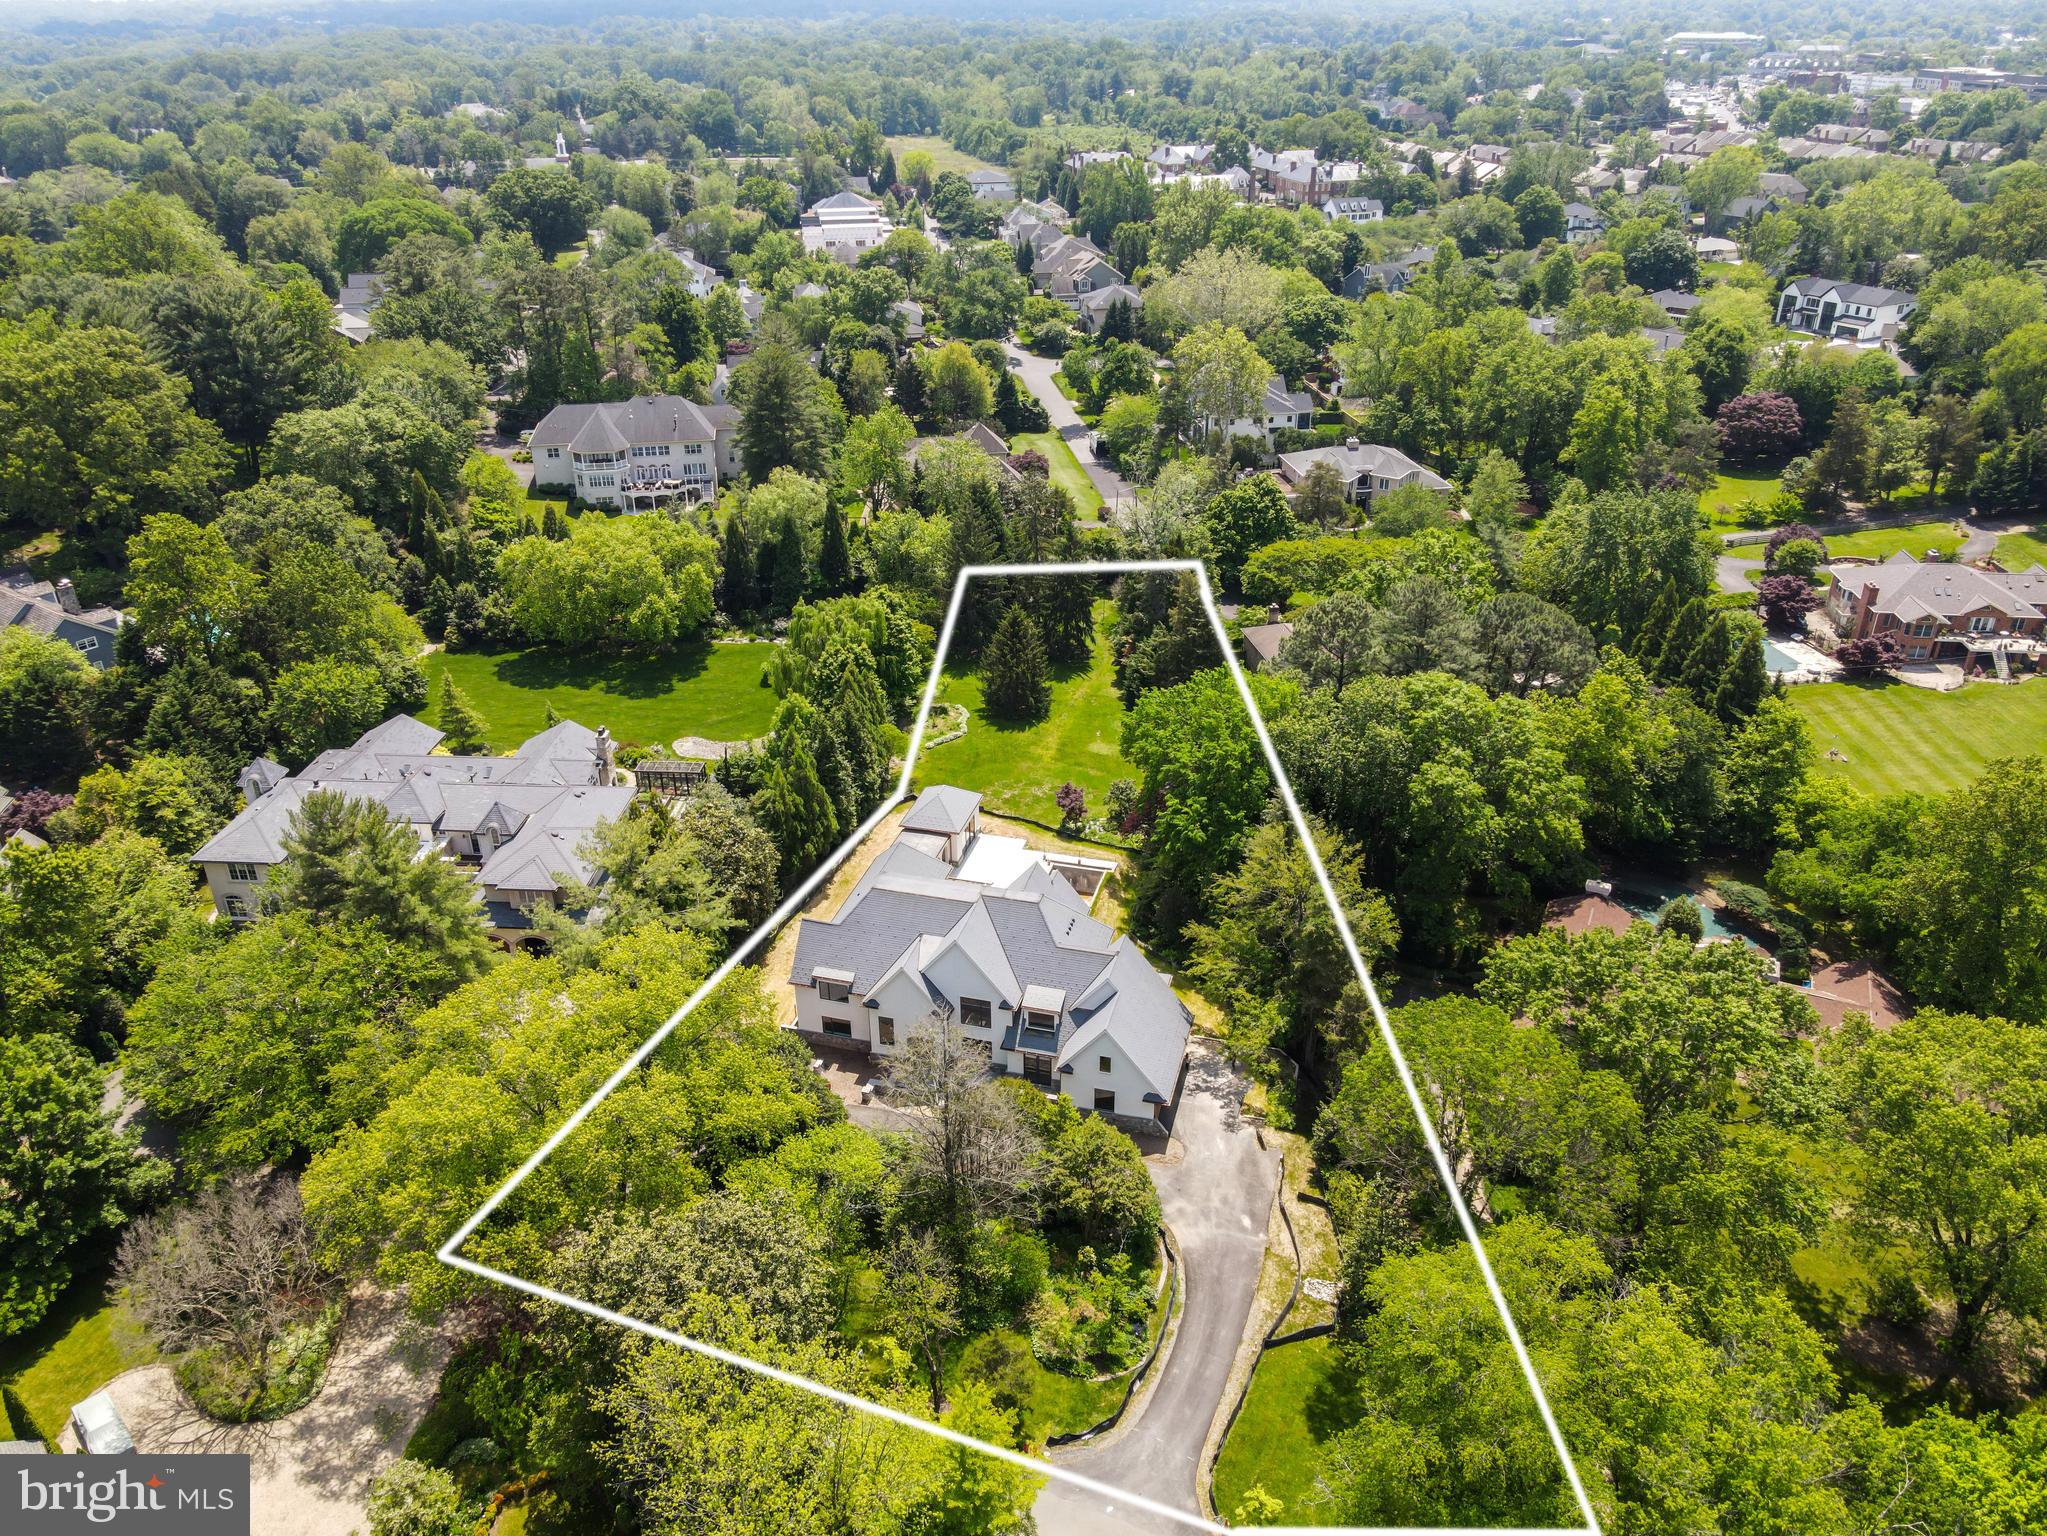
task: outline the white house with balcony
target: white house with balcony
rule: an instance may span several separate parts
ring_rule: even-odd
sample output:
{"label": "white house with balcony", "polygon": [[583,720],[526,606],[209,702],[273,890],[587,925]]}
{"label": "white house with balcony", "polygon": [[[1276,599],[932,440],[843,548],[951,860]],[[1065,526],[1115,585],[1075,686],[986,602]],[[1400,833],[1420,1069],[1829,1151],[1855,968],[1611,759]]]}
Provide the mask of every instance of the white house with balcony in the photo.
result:
{"label": "white house with balcony", "polygon": [[561,492],[582,502],[637,513],[675,504],[689,505],[713,500],[720,482],[737,476],[741,467],[737,409],[729,404],[698,405],[680,396],[645,396],[626,401],[559,405],[534,428],[529,444],[536,488]]}
{"label": "white house with balcony", "polygon": [[581,851],[597,826],[625,814],[634,793],[632,786],[617,783],[610,733],[564,721],[529,739],[509,756],[456,756],[436,752],[444,733],[403,714],[374,727],[350,746],[325,751],[295,775],[267,757],[253,760],[238,777],[245,808],[190,857],[200,867],[220,918],[240,924],[261,916],[263,888],[271,870],[284,861],[293,816],[310,795],[326,791],[375,803],[419,838],[419,858],[443,857],[461,864],[479,889],[479,919],[499,942],[514,944],[531,930],[536,908],[558,904],[566,886],[590,886],[598,876]]}
{"label": "white house with balcony", "polygon": [[799,1032],[808,1039],[885,1061],[903,1046],[910,1030],[936,1014],[986,1048],[991,1072],[1018,1077],[1085,1110],[1144,1128],[1162,1123],[1177,1097],[1192,1021],[1186,1008],[1132,941],[1090,915],[1091,897],[1112,866],[1108,861],[1047,854],[980,827],[979,795],[947,785],[927,788],[904,819],[895,841],[867,869],[834,918],[801,920],[791,976]]}
{"label": "white house with balcony", "polygon": [[1349,501],[1368,508],[1374,496],[1415,484],[1435,492],[1447,492],[1452,488],[1448,481],[1392,447],[1362,443],[1353,437],[1340,446],[1335,445],[1280,455],[1279,472],[1291,495],[1317,464],[1327,463],[1335,469]]}
{"label": "white house with balcony", "polygon": [[1909,292],[1806,276],[1787,284],[1780,295],[1776,317],[1778,325],[1818,336],[1872,346],[1896,338],[1905,320],[1917,310],[1917,298]]}

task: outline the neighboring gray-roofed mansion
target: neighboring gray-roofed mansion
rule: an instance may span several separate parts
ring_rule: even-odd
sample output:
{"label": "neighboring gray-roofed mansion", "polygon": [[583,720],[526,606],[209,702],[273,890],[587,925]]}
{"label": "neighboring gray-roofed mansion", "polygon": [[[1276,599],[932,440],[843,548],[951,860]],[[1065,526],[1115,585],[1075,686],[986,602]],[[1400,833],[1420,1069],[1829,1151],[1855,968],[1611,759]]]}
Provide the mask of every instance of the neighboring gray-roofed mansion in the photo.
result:
{"label": "neighboring gray-roofed mansion", "polygon": [[1404,486],[1419,485],[1433,491],[1450,491],[1450,482],[1391,447],[1362,443],[1353,437],[1340,446],[1331,446],[1280,455],[1280,474],[1289,487],[1297,487],[1316,463],[1333,464],[1351,501],[1368,507],[1373,496]]}
{"label": "neighboring gray-roofed mansion", "polygon": [[737,408],[726,404],[700,406],[682,397],[662,395],[617,402],[557,405],[534,429],[529,443],[536,487],[568,491],[581,501],[628,511],[644,511],[677,502],[688,504],[713,500],[720,481],[738,475],[741,463]]}
{"label": "neighboring gray-roofed mansion", "polygon": [[989,1048],[991,1069],[1021,1078],[1080,1107],[1139,1124],[1155,1124],[1176,1099],[1192,1018],[1169,985],[1130,940],[1089,915],[1091,899],[1111,864],[1032,850],[1023,839],[981,831],[978,794],[948,786],[926,788],[905,817],[895,841],[868,867],[834,919],[801,919],[792,974],[799,1031],[813,1040],[859,1047],[885,1060],[919,1022],[939,1012]]}
{"label": "neighboring gray-roofed mansion", "polygon": [[418,834],[422,856],[450,856],[471,867],[492,937],[510,943],[531,927],[531,909],[558,899],[564,880],[588,885],[594,873],[578,850],[597,825],[624,815],[635,791],[616,783],[610,734],[565,721],[527,740],[510,756],[433,755],[444,733],[403,714],[374,727],[350,746],[323,752],[295,776],[270,759],[254,759],[238,779],[247,806],[191,858],[202,868],[219,915],[238,923],[256,917],[263,878],[286,857],[283,844],[293,814],[309,794],[325,790],[375,802]]}
{"label": "neighboring gray-roofed mansion", "polygon": [[2010,654],[2035,655],[2047,625],[2047,568],[2036,565],[2022,572],[1987,570],[1951,562],[1920,562],[1901,550],[1880,564],[1840,561],[1827,566],[1826,615],[1844,640],[1887,634],[1897,637],[1909,662],[1950,660],[1967,662],[1972,655],[1989,657],[2001,675],[2007,671]]}
{"label": "neighboring gray-roofed mansion", "polygon": [[115,645],[124,618],[116,609],[105,607],[85,608],[80,602],[68,577],[53,583],[33,581],[24,575],[12,580],[0,580],[0,627],[20,626],[71,645],[96,667],[105,668],[113,664]]}

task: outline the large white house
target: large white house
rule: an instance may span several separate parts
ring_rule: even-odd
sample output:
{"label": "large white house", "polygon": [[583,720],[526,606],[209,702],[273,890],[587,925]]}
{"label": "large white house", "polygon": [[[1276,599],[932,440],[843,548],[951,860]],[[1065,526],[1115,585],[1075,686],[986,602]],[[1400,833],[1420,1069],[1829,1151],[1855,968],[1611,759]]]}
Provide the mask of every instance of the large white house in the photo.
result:
{"label": "large white house", "polygon": [[1346,496],[1354,503],[1368,507],[1375,495],[1414,484],[1443,493],[1451,489],[1449,481],[1395,449],[1350,438],[1341,446],[1329,446],[1280,455],[1280,475],[1290,489],[1296,489],[1316,463],[1328,463],[1334,467],[1343,484]]}
{"label": "large white house", "polygon": [[1221,432],[1225,438],[1249,437],[1261,439],[1269,451],[1274,445],[1275,434],[1281,430],[1309,430],[1313,428],[1315,407],[1313,397],[1305,391],[1288,391],[1283,377],[1275,372],[1268,381],[1265,392],[1254,414],[1241,417],[1227,424],[1212,420],[1204,420],[1201,425],[1204,433]]}
{"label": "large white house", "polygon": [[616,782],[611,736],[566,720],[527,740],[511,756],[456,756],[433,753],[444,734],[414,717],[400,715],[373,728],[348,747],[325,751],[295,775],[265,757],[252,760],[237,780],[247,805],[191,857],[203,873],[220,917],[239,924],[258,917],[264,879],[285,857],[284,843],[293,815],[311,793],[326,791],[376,803],[418,835],[421,857],[451,857],[470,869],[480,894],[483,920],[495,939],[514,943],[531,928],[534,908],[558,902],[564,883],[591,884],[596,873],[579,853],[596,826],[625,814],[635,790]]}
{"label": "large white house", "polygon": [[1821,336],[1870,345],[1895,339],[1905,320],[1918,308],[1916,296],[1903,291],[1806,276],[1787,284],[1781,293],[1776,316],[1778,325]]}
{"label": "large white house", "polygon": [[1171,988],[1130,940],[1088,914],[1092,898],[1110,864],[1041,853],[1019,839],[981,830],[978,795],[949,785],[927,788],[905,817],[896,839],[867,870],[834,918],[801,920],[792,972],[798,1031],[815,1042],[858,1049],[886,1061],[918,1023],[938,1013],[987,1046],[991,1071],[1017,1076],[1086,1110],[1147,1127],[1158,1123],[1176,1100],[1192,1019]]}
{"label": "large white house", "polygon": [[700,406],[680,396],[645,396],[626,401],[557,405],[534,429],[529,442],[536,488],[565,491],[581,501],[628,511],[644,511],[679,502],[685,505],[713,500],[720,481],[737,476],[741,467],[737,408],[727,404]]}
{"label": "large white house", "polygon": [[850,267],[862,252],[881,244],[894,231],[894,225],[882,212],[880,203],[847,190],[820,200],[801,216],[799,232],[806,255],[824,253]]}

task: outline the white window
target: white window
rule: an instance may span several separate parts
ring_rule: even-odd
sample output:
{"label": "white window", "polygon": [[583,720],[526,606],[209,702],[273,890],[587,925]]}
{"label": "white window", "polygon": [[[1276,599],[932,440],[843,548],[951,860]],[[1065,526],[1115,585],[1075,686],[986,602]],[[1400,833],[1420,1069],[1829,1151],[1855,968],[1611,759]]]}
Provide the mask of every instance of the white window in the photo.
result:
{"label": "white window", "polygon": [[877,1042],[886,1046],[892,1046],[896,1043],[894,1019],[887,1016],[879,1016],[877,1020]]}
{"label": "white window", "polygon": [[688,443],[683,446],[683,452],[689,456],[702,456],[704,449],[704,445],[700,443]]}
{"label": "white window", "polygon": [[229,863],[228,868],[228,879],[240,883],[253,883],[259,879],[259,872],[255,865],[245,863]]}
{"label": "white window", "polygon": [[76,648],[83,653],[90,654],[96,651],[99,646],[99,639],[94,636],[85,636],[75,642]]}
{"label": "white window", "polygon": [[236,920],[246,919],[249,915],[248,903],[243,898],[236,896],[228,896],[225,902],[226,911],[229,918]]}
{"label": "white window", "polygon": [[546,451],[547,457],[551,460],[557,460],[560,456],[560,449],[557,447],[549,447]]}
{"label": "white window", "polygon": [[826,1017],[822,1022],[823,1033],[832,1036],[850,1038],[852,1033],[850,1021],[846,1019]]}
{"label": "white window", "polygon": [[842,1003],[848,1001],[850,996],[850,986],[846,982],[819,979],[817,983],[817,991],[821,1002]]}
{"label": "white window", "polygon": [[1922,644],[1915,644],[1908,648],[1908,657],[1912,659],[1920,659],[1926,656],[1929,648]]}
{"label": "white window", "polygon": [[1116,1094],[1112,1091],[1099,1089],[1094,1091],[1093,1100],[1093,1108],[1097,1113],[1112,1114],[1116,1112]]}
{"label": "white window", "polygon": [[991,1009],[988,1000],[963,997],[960,1001],[960,1015],[962,1027],[970,1029],[986,1029],[991,1027]]}
{"label": "white window", "polygon": [[1098,1070],[1102,1073],[1107,1074],[1113,1071],[1112,1057],[1106,1055],[1100,1055],[1098,1059]]}
{"label": "white window", "polygon": [[1994,617],[1986,615],[1979,615],[1970,617],[1969,624],[1970,632],[1985,633],[1992,631],[1995,627],[1996,621]]}

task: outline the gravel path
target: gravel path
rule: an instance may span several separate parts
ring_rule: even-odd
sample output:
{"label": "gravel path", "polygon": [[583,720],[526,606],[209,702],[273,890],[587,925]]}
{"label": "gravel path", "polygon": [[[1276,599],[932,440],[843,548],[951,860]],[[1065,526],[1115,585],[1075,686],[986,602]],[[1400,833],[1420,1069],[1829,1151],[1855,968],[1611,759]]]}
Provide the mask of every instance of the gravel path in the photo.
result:
{"label": "gravel path", "polygon": [[[453,1335],[409,1324],[400,1301],[388,1294],[359,1290],[320,1394],[304,1408],[282,1420],[256,1425],[223,1425],[203,1416],[176,1388],[167,1365],[142,1366],[117,1377],[107,1389],[141,1453],[245,1453],[252,1458],[252,1536],[347,1536],[362,1524],[367,1487],[375,1475],[397,1458],[434,1396],[437,1379],[453,1347]],[[59,1444],[66,1452],[74,1449],[68,1429]]]}

